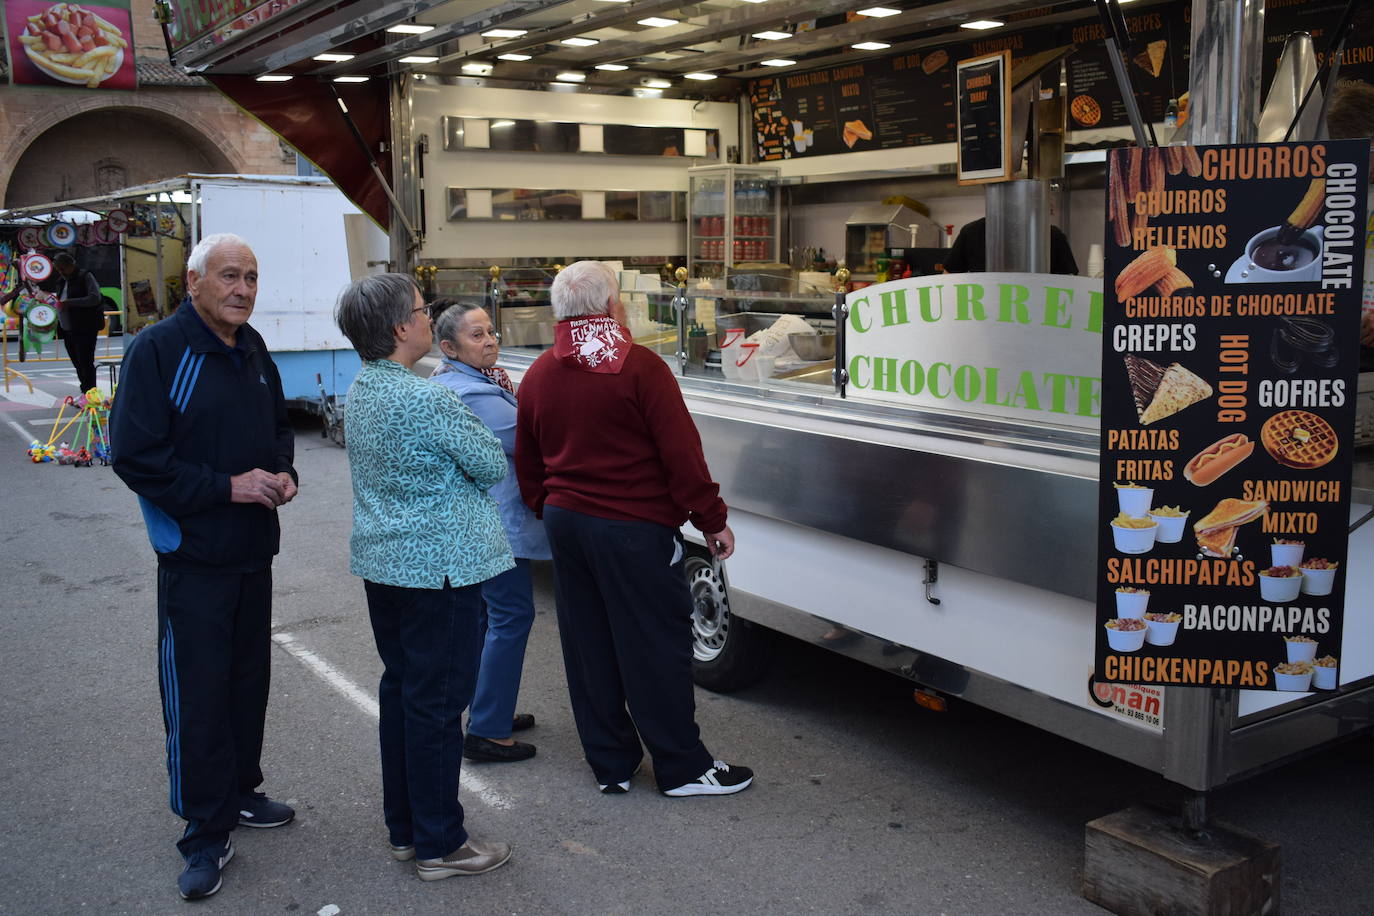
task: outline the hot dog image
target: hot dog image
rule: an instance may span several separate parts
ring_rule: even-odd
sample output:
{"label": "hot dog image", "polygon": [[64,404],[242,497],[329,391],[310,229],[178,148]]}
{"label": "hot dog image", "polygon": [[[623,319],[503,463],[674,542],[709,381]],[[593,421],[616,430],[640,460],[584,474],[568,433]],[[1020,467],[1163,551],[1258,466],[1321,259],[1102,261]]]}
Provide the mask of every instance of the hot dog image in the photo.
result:
{"label": "hot dog image", "polygon": [[1253,452],[1254,442],[1242,433],[1233,433],[1208,446],[1187,462],[1184,471],[1184,477],[1196,486],[1207,486],[1243,461]]}

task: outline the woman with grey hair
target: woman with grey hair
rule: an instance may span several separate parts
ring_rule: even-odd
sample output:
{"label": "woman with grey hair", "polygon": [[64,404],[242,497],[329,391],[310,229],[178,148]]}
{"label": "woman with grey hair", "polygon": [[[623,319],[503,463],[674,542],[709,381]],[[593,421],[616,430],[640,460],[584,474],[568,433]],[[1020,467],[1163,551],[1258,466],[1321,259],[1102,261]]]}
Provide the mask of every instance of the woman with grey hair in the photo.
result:
{"label": "woman with grey hair", "polygon": [[515,713],[526,645],[535,614],[530,560],[552,558],[542,524],[522,502],[511,462],[514,451],[517,400],[506,373],[494,366],[500,353],[498,338],[489,315],[478,305],[439,300],[430,305],[435,316],[435,334],[444,359],[430,379],[453,390],[499,439],[508,462],[508,476],[490,489],[500,508],[503,525],[515,559],[516,567],[486,581],[482,586],[486,626],[475,694],[470,709],[463,754],[468,760],[484,762],[511,762],[528,759],[537,753],[534,745],[513,740],[510,733],[534,726],[533,715]]}
{"label": "woman with grey hair", "polygon": [[350,544],[351,572],[363,578],[375,640],[384,669],[378,690],[384,814],[394,859],[413,860],[422,881],[482,873],[503,865],[511,855],[510,845],[469,839],[459,798],[461,715],[472,699],[478,664],[481,583],[510,569],[513,564],[497,508],[487,491],[506,475],[506,459],[498,440],[451,391],[421,379],[410,370],[432,348],[432,322],[417,288],[405,274],[367,276],[348,287],[339,299],[335,320],[364,361],[347,397],[348,450],[354,493],[354,526]]}

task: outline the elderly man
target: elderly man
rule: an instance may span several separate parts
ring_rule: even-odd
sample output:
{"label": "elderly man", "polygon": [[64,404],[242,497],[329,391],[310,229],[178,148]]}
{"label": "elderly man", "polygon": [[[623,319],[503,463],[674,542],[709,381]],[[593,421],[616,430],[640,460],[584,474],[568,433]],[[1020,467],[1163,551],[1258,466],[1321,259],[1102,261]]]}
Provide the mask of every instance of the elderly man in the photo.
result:
{"label": "elderly man", "polygon": [[726,523],[727,511],[704,460],[700,439],[669,368],[657,354],[631,342],[614,272],[604,263],[583,260],[567,267],[554,280],[550,293],[557,322],[553,349],[542,354],[523,377],[518,410],[515,465],[523,500],[544,519],[555,566],[556,607],[572,706],[583,749],[602,793],[625,793],[642,758],[641,739],[651,755],[658,789],[668,796],[729,795],[749,787],[753,771],[714,760],[701,741],[694,717],[691,639],[691,600],[683,569],[684,550],[678,529],[688,520],[703,533],[713,554],[723,560],[733,552],[734,537]]}
{"label": "elderly man", "polygon": [[263,779],[259,765],[269,684],[272,557],[279,551],[277,508],[295,497],[294,444],[278,373],[261,336],[246,323],[254,308],[258,278],[256,258],[244,239],[223,233],[201,239],[188,258],[187,280],[192,305],[139,333],[127,351],[111,418],[114,470],[137,495],[158,563],[159,670],[172,810],[188,822],[178,846],[187,863],[178,881],[182,898],[197,899],[217,892],[222,869],[234,854],[230,833],[236,826],[275,827],[292,820],[294,811],[256,791]]}

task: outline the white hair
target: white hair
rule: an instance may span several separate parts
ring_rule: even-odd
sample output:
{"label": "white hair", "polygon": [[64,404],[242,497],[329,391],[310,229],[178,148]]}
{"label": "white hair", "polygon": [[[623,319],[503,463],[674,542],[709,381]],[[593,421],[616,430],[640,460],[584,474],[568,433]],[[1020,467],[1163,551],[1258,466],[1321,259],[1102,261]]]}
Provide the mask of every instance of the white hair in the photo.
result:
{"label": "white hair", "polygon": [[224,245],[237,245],[252,251],[251,246],[240,236],[230,233],[217,233],[202,238],[193,248],[187,260],[187,272],[193,271],[199,276],[204,276],[210,255],[217,248]]}
{"label": "white hair", "polygon": [[550,296],[554,318],[560,320],[568,318],[609,314],[610,301],[618,294],[618,282],[614,270],[604,262],[592,260],[582,260],[567,266],[555,277],[550,288]]}

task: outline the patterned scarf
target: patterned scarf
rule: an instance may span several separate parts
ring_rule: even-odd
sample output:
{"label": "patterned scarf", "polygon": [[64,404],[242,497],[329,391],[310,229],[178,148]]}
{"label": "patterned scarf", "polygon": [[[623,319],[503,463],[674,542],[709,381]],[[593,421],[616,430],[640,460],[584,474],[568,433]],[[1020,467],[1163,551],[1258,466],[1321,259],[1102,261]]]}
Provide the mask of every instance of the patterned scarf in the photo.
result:
{"label": "patterned scarf", "polygon": [[629,354],[633,342],[630,330],[609,316],[600,315],[560,320],[555,326],[554,355],[566,365],[593,373],[619,374]]}
{"label": "patterned scarf", "polygon": [[[493,382],[512,394],[516,393],[515,386],[506,371],[498,367],[477,370]],[[453,365],[446,361],[441,361],[437,367],[431,372],[430,378],[458,371]]]}

